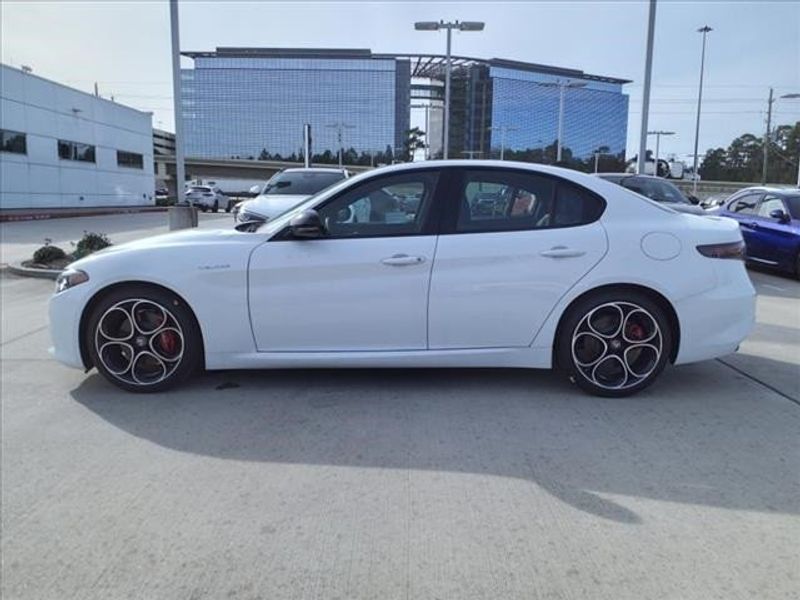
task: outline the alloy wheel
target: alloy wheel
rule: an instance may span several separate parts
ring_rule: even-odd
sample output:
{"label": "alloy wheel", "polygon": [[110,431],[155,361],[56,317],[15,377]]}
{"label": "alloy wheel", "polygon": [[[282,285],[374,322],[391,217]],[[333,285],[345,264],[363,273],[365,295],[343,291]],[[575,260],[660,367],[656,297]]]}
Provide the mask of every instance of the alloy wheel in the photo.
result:
{"label": "alloy wheel", "polygon": [[582,318],[574,329],[571,344],[572,357],[578,373],[592,384],[606,390],[620,391],[634,387],[646,379],[657,367],[662,356],[664,341],[658,322],[648,310],[632,302],[617,301],[602,304],[592,309]]}
{"label": "alloy wheel", "polygon": [[152,300],[135,298],[119,301],[104,312],[97,323],[95,331],[95,351],[104,368],[115,378],[130,385],[147,386],[162,382],[173,374],[180,364],[184,354],[185,338],[179,322],[167,308]]}

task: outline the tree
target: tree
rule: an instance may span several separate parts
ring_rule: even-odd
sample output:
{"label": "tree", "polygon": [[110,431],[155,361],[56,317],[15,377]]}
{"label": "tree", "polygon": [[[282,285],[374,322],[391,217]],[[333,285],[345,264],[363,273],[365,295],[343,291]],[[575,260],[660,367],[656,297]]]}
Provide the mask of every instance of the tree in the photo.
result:
{"label": "tree", "polygon": [[402,159],[408,162],[413,160],[414,153],[418,150],[426,148],[426,142],[425,141],[426,133],[418,127],[410,128],[406,133],[406,138],[403,149],[404,151],[404,155]]}

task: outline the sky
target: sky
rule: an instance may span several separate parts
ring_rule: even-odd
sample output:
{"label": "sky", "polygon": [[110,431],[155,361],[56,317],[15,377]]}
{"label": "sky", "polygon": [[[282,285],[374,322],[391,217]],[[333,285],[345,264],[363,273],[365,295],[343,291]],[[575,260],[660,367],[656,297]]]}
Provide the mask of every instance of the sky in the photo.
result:
{"label": "sky", "polygon": [[[414,20],[485,20],[484,32],[460,32],[453,35],[453,54],[484,58],[504,58],[579,69],[588,73],[634,80],[623,88],[630,96],[628,156],[638,151],[644,77],[648,3],[637,0],[606,2],[467,1],[447,2],[295,2],[179,0],[181,50],[206,51],[221,46],[367,48],[380,53],[444,53],[445,34],[413,31]],[[700,65],[701,35],[695,31],[706,24],[714,29],[708,36],[700,150],[728,145],[734,137],[747,132],[764,135],[769,87],[774,87],[776,96],[800,92],[800,0],[747,2],[739,1],[686,2],[658,0],[649,129],[675,131],[675,135],[661,138],[661,156],[672,152],[685,160],[692,153]],[[168,0],[117,1],[113,0],[71,1],[1,0],[0,5],[0,60],[12,66],[28,65],[38,75],[91,92],[96,81],[101,95],[153,114],[153,126],[173,130],[169,11]],[[792,124],[800,120],[800,100],[780,99],[773,104],[773,124]],[[192,60],[183,58],[183,65],[190,68]]]}

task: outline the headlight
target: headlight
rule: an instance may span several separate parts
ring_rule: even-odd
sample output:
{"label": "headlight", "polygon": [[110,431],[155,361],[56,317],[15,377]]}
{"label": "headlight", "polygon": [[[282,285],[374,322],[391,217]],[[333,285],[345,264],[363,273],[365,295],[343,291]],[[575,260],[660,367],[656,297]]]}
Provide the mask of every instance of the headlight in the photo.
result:
{"label": "headlight", "polygon": [[57,294],[80,284],[84,283],[90,279],[87,273],[81,270],[73,269],[67,269],[58,275],[56,282],[56,286],[55,293]]}

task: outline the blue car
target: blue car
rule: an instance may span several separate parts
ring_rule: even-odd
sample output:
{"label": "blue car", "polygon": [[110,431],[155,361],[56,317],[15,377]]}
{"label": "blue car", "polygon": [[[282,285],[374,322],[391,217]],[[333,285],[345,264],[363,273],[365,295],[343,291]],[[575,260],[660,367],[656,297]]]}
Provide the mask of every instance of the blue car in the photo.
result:
{"label": "blue car", "polygon": [[738,220],[746,246],[746,257],[748,261],[782,270],[800,278],[800,190],[759,187],[752,187],[739,191],[726,200],[718,214]]}

